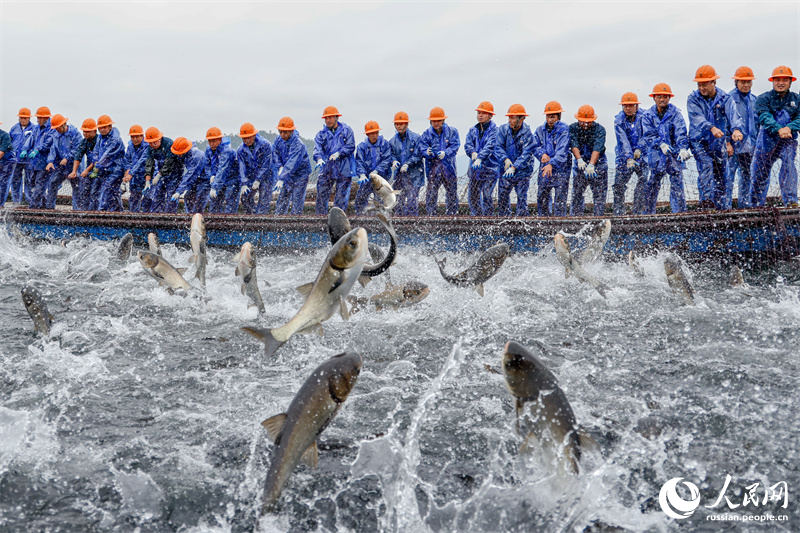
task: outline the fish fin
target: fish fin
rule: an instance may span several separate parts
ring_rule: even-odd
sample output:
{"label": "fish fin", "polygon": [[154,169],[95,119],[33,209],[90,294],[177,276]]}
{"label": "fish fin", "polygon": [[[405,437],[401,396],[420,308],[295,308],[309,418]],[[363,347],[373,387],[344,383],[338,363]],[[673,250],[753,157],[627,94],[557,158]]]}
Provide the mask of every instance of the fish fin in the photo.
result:
{"label": "fish fin", "polygon": [[366,285],[370,283],[371,279],[369,276],[364,275],[360,275],[358,279],[358,281],[361,285],[362,287],[366,287]]}
{"label": "fish fin", "polygon": [[48,311],[47,316],[51,322],[55,321],[55,317],[49,312]]}
{"label": "fish fin", "polygon": [[316,323],[296,332],[299,334],[316,334],[320,336],[320,337],[324,336],[324,332],[323,327],[321,323]]}
{"label": "fish fin", "polygon": [[238,266],[238,264],[235,270],[235,274],[236,276],[240,276],[242,275]]}
{"label": "fish fin", "polygon": [[596,288],[597,292],[604,298],[607,298],[606,293],[606,291],[611,289],[608,286],[603,283],[599,283],[597,287]]}
{"label": "fish fin", "polygon": [[[241,252],[238,252],[234,257],[232,261],[233,263],[237,263],[240,261],[241,257]],[[237,268],[237,276],[238,274],[238,266]]]}
{"label": "fish fin", "polygon": [[434,260],[439,267],[440,269],[444,269],[446,266],[446,257],[444,257],[440,260],[438,260],[434,255]]}
{"label": "fish fin", "polygon": [[402,193],[402,190],[393,190],[391,191],[393,194],[397,194]]}
{"label": "fish fin", "polygon": [[176,271],[181,275],[182,275],[189,269],[185,267],[180,267],[182,268],[176,268]]}
{"label": "fish fin", "polygon": [[313,288],[314,284],[313,282],[308,282],[310,283],[307,283],[297,287],[296,289],[306,300],[309,296]]}
{"label": "fish fin", "polygon": [[271,287],[271,284],[270,283],[266,281],[262,281],[263,285],[267,287]]}
{"label": "fish fin", "polygon": [[245,285],[244,282],[241,286],[241,294],[245,294]]}
{"label": "fish fin", "polygon": [[285,342],[275,339],[273,335],[269,329],[249,327],[242,327],[241,330],[246,332],[263,342],[265,346],[265,356],[270,357],[276,353],[277,351]]}
{"label": "fish fin", "polygon": [[571,274],[571,272],[569,268],[565,267],[565,278],[570,278]]}
{"label": "fish fin", "polygon": [[350,316],[344,297],[340,297],[340,313],[344,321],[345,320],[349,320]]}
{"label": "fish fin", "polygon": [[490,373],[496,374],[500,374],[502,373],[490,365],[488,364],[484,364],[484,368]]}
{"label": "fish fin", "polygon": [[175,294],[175,290],[174,290],[170,287],[165,288],[170,295],[174,295]]}
{"label": "fish fin", "polygon": [[479,284],[474,287],[477,293],[482,297],[484,296],[484,288],[483,284]]}
{"label": "fish fin", "polygon": [[286,413],[281,413],[264,420],[261,424],[267,431],[268,437],[274,444],[282,432],[287,415]]}
{"label": "fish fin", "polygon": [[189,258],[188,262],[193,264],[197,262],[198,256],[194,254]]}
{"label": "fish fin", "polygon": [[520,445],[519,452],[520,454],[524,454],[531,453],[539,444],[539,439],[532,433],[530,433],[524,437],[523,443]]}
{"label": "fish fin", "polygon": [[316,470],[318,466],[318,450],[316,441],[314,441],[309,447],[306,451],[301,458],[301,462],[312,468]]}
{"label": "fish fin", "polygon": [[577,433],[578,437],[581,448],[594,451],[600,453],[600,447],[596,440],[581,426],[578,426]]}

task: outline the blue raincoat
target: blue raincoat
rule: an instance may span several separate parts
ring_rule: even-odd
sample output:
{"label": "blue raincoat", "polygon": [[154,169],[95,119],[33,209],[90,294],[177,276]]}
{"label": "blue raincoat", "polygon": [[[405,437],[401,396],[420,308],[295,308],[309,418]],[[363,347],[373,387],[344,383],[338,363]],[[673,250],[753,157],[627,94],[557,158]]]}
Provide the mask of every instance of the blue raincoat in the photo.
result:
{"label": "blue raincoat", "polygon": [[190,150],[183,154],[177,156],[178,161],[183,165],[184,169],[183,177],[174,193],[181,194],[187,193],[184,199],[184,207],[187,213],[202,213],[208,203],[209,198],[210,184],[209,180],[210,176],[207,172],[205,153],[193,146]]}
{"label": "blue raincoat", "polygon": [[[124,174],[123,162],[125,145],[117,128],[113,127],[107,135],[98,134],[98,139],[94,149],[95,168],[99,172],[95,180],[99,180],[100,184],[98,209],[102,211],[122,211],[120,188]],[[93,203],[95,198],[90,198]]]}
{"label": "blue raincoat", "polygon": [[205,151],[206,168],[210,180],[213,176],[213,183],[209,182],[212,189],[218,197],[210,200],[210,213],[221,213],[234,214],[238,212],[240,186],[239,185],[239,162],[236,151],[232,150],[230,138],[223,137],[219,146],[214,151],[208,146]]}
{"label": "blue raincoat", "polygon": [[[312,157],[315,162],[321,159],[324,163],[319,173],[317,184],[316,214],[327,214],[330,194],[335,187],[334,205],[345,211],[349,200],[352,177],[356,175],[355,150],[356,146],[353,131],[349,126],[342,122],[338,122],[334,131],[326,127],[319,131],[315,137],[315,146]],[[330,155],[339,152],[338,160],[330,161]]]}
{"label": "blue raincoat", "polygon": [[514,176],[509,178],[500,176],[498,188],[498,211],[500,216],[510,216],[510,194],[512,189],[516,191],[517,201],[516,216],[528,216],[528,191],[531,177],[534,167],[533,153],[534,147],[533,135],[529,126],[523,122],[516,131],[512,130],[509,124],[504,124],[499,127],[495,147],[495,157],[498,163],[498,173],[505,173],[504,164],[508,158],[514,170]]}
{"label": "blue raincoat", "polygon": [[29,207],[39,209],[44,207],[46,199],[45,195],[49,182],[49,172],[45,170],[47,163],[47,157],[52,146],[55,134],[55,130],[51,129],[50,119],[48,118],[43,126],[36,125],[31,136],[26,139],[23,149],[30,154],[33,149],[39,153],[30,161],[29,167],[32,172],[31,187],[31,191],[29,202]]}
{"label": "blue raincoat", "polygon": [[[773,89],[756,98],[755,109],[761,127],[757,137],[752,166],[753,184],[751,195],[751,205],[756,208],[765,205],[771,169],[777,159],[782,159],[782,164],[778,178],[784,205],[797,203],[797,170],[794,163],[797,150],[797,139],[800,128],[800,95],[788,91],[783,96]],[[782,127],[788,127],[792,133],[792,137],[788,139],[781,139],[778,132]]]}
{"label": "blue raincoat", "polygon": [[142,193],[145,185],[145,166],[148,144],[142,141],[137,148],[133,143],[133,141],[129,140],[123,160],[123,167],[125,172],[131,175],[131,179],[129,183],[130,194],[128,202],[128,209],[132,212],[144,211],[142,203],[143,197]]}
{"label": "blue raincoat", "polygon": [[[572,156],[570,149],[570,138],[568,125],[558,120],[554,125],[552,129],[548,128],[546,122],[535,130],[533,152],[535,158],[540,161],[538,180],[537,209],[539,216],[567,216],[567,202]],[[552,174],[548,177],[543,176],[542,169],[548,165],[552,165]],[[547,164],[542,164],[541,159],[545,154],[550,158]]]}
{"label": "blue raincoat", "polygon": [[[50,179],[46,193],[45,202],[45,208],[50,209],[55,209],[58,190],[72,169],[72,155],[78,147],[83,139],[81,133],[72,125],[68,125],[64,135],[55,130],[56,132],[53,145],[48,155],[47,160],[48,164],[52,164],[56,167],[50,174]],[[73,189],[73,195],[79,192]],[[60,164],[66,159],[65,165]]]}
{"label": "blue raincoat", "polygon": [[[388,141],[391,147],[393,161],[397,161],[400,165],[394,172],[394,179],[392,183],[394,189],[403,191],[397,196],[397,204],[395,208],[395,213],[400,216],[417,216],[419,207],[419,191],[425,183],[425,174],[424,163],[419,150],[419,135],[407,129],[403,135],[397,133]],[[409,165],[405,173],[401,172],[400,168],[405,164]]]}
{"label": "blue raincoat", "polygon": [[9,132],[12,139],[15,153],[17,157],[17,161],[13,171],[10,187],[13,201],[17,203],[21,202],[23,198],[23,194],[30,195],[30,182],[29,159],[19,157],[24,148],[26,139],[32,135],[34,127],[33,123],[29,122],[28,126],[24,128],[18,122],[12,126]]}
{"label": "blue raincoat", "polygon": [[[265,139],[258,134],[254,136],[255,140],[252,146],[248,146],[244,143],[237,148],[237,157],[239,164],[239,186],[247,186],[251,191],[241,195],[240,202],[246,214],[267,214],[275,182],[272,166],[272,145]],[[257,181],[259,185],[258,190],[252,190],[253,184]],[[257,193],[259,197],[258,204],[254,201]]]}
{"label": "blue raincoat", "polygon": [[592,122],[588,128],[584,130],[581,126],[581,122],[574,122],[569,127],[571,148],[577,148],[582,159],[589,164],[593,152],[599,152],[599,156],[595,164],[596,176],[592,178],[585,176],[585,172],[580,170],[576,162],[573,166],[573,182],[571,212],[572,216],[580,216],[584,215],[585,199],[585,191],[587,187],[591,187],[593,200],[593,215],[598,216],[603,215],[607,196],[608,182],[608,166],[605,151],[605,143],[606,135],[605,128],[597,122]]}
{"label": "blue raincoat", "polygon": [[[614,207],[614,215],[625,215],[625,197],[628,183],[635,172],[638,178],[634,193],[633,214],[642,214],[644,209],[644,194],[649,175],[649,168],[646,157],[647,148],[644,142],[642,119],[645,112],[639,108],[631,121],[622,110],[617,114],[614,121],[614,129],[617,142],[615,152],[615,178],[613,187]],[[629,159],[634,159],[635,164],[633,168],[627,168],[627,163]],[[636,149],[640,150],[641,156],[637,159],[633,158]]]}
{"label": "blue raincoat", "polygon": [[[648,148],[648,164],[651,169],[651,175],[648,181],[644,197],[645,205],[645,214],[655,214],[658,194],[662,178],[667,174],[670,179],[670,205],[673,213],[686,211],[683,177],[684,164],[678,157],[679,149],[689,149],[689,144],[686,125],[679,109],[672,104],[669,104],[663,115],[659,115],[656,104],[647,110],[643,117],[643,132],[645,143]],[[664,154],[660,147],[663,142],[669,145],[671,150],[668,154]]]}
{"label": "blue raincoat", "polygon": [[[446,215],[457,215],[458,205],[457,182],[457,171],[455,157],[460,147],[460,138],[457,130],[444,122],[441,133],[437,133],[431,125],[420,137],[418,147],[418,152],[424,160],[427,177],[426,208],[426,213],[430,216],[437,214],[438,194],[440,187],[444,186],[446,194]],[[441,151],[445,152],[444,158],[440,160],[437,155]],[[427,154],[430,148],[432,154]]]}
{"label": "blue raincoat", "polygon": [[276,208],[276,214],[301,214],[304,206],[307,186],[311,172],[311,166],[309,162],[308,150],[296,130],[292,130],[290,138],[284,141],[282,137],[278,136],[273,145],[273,171],[276,176],[276,182],[282,181],[283,185],[279,193]]}
{"label": "blue raincoat", "polygon": [[739,174],[738,197],[738,208],[750,208],[752,181],[751,169],[753,152],[755,148],[758,132],[760,128],[755,111],[755,105],[756,97],[752,92],[742,93],[738,88],[734,88],[729,95],[734,102],[741,118],[744,128],[742,132],[744,140],[733,142],[734,153],[728,160],[725,188],[725,209],[731,209],[734,184],[737,172]]}
{"label": "blue raincoat", "polygon": [[[84,133],[83,138],[72,154],[73,163],[78,162],[79,175],[73,182],[73,210],[89,210],[91,206],[92,186],[96,184],[94,196],[99,198],[100,181],[86,176],[81,176],[83,169],[94,163],[94,151],[98,138],[97,134],[93,137],[87,139]],[[86,161],[84,166],[83,160],[85,156]]]}
{"label": "blue raincoat", "polygon": [[0,160],[0,207],[2,207],[6,201],[12,177],[16,164],[17,156],[15,152],[12,139],[9,133],[0,128],[0,152],[5,153]]}
{"label": "blue raincoat", "polygon": [[484,124],[478,123],[469,130],[464,143],[465,152],[471,159],[473,153],[477,154],[477,158],[481,160],[481,167],[477,169],[473,168],[471,162],[468,171],[469,179],[468,192],[468,199],[471,215],[477,215],[488,216],[492,215],[494,210],[492,197],[495,185],[498,181],[497,160],[495,154],[496,137],[498,128],[492,120]]}
{"label": "blue raincoat", "polygon": [[[389,144],[382,135],[379,135],[375,144],[370,143],[367,138],[358,145],[356,153],[356,172],[359,177],[362,175],[369,177],[369,174],[374,171],[388,181],[390,168],[392,160],[391,148]],[[354,204],[354,208],[357,215],[364,214],[368,200],[373,191],[372,184],[369,182],[358,186]],[[380,199],[375,195],[375,201],[381,203]]]}
{"label": "blue raincoat", "polygon": [[171,151],[173,139],[163,136],[158,148],[148,147],[145,165],[145,176],[155,177],[156,171],[162,175],[159,181],[151,186],[151,199],[150,212],[168,212],[175,213],[178,205],[170,200],[182,178],[183,167]]}

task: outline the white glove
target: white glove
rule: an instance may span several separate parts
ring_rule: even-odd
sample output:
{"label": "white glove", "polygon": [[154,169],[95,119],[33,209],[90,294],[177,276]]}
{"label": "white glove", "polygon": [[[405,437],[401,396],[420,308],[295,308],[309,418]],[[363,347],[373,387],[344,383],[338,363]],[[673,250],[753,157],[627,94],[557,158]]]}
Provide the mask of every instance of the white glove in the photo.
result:
{"label": "white glove", "polygon": [[660,146],[660,148],[663,154],[666,154],[664,155],[671,153],[672,149],[671,148],[668,144],[664,143],[663,142]]}
{"label": "white glove", "polygon": [[478,157],[478,156],[477,152],[473,152],[471,156],[472,161],[475,161]]}
{"label": "white glove", "polygon": [[285,167],[281,166],[278,171],[277,174],[278,178],[280,178],[284,172],[284,168]]}
{"label": "white glove", "polygon": [[636,159],[640,159],[642,154],[640,149],[635,149],[637,150],[634,150],[633,158]]}
{"label": "white glove", "polygon": [[212,199],[216,199],[217,197],[217,192],[215,189],[211,189],[209,193],[210,198]]}
{"label": "white glove", "polygon": [[512,161],[508,158],[506,158],[504,162],[504,170],[508,170],[512,165]]}
{"label": "white glove", "polygon": [[253,192],[254,191],[258,190],[260,183],[259,181],[254,181],[251,188],[252,188]]}
{"label": "white glove", "polygon": [[186,193],[181,194],[181,193],[176,192],[171,196],[172,201],[177,201]]}
{"label": "white glove", "polygon": [[146,181],[144,188],[143,187],[143,192],[149,190],[151,186],[151,182],[150,181]]}
{"label": "white glove", "polygon": [[241,187],[240,191],[240,195],[249,193],[250,192],[250,188],[247,186],[245,185]]}
{"label": "white glove", "polygon": [[587,165],[583,159],[581,158],[580,157],[577,161],[578,168],[580,171],[584,171],[586,169]]}
{"label": "white glove", "polygon": [[443,160],[445,156],[446,155],[444,151],[439,151],[437,154],[437,158],[441,160]]}
{"label": "white glove", "polygon": [[400,172],[403,173],[407,172],[408,170],[408,164],[403,164],[400,168]]}
{"label": "white glove", "polygon": [[317,159],[315,168],[319,169],[320,168],[325,164],[325,160],[324,162],[321,158],[319,159]]}
{"label": "white glove", "polygon": [[391,169],[393,170],[397,170],[400,165],[399,161],[395,160],[392,162]]}
{"label": "white glove", "polygon": [[472,164],[472,168],[475,169],[480,169],[482,166],[482,160],[479,158],[475,158]]}
{"label": "white glove", "polygon": [[273,190],[275,192],[279,192],[282,190],[283,184],[283,180],[278,180]]}
{"label": "white glove", "polygon": [[215,175],[212,175],[209,180],[210,181],[208,182],[213,184],[215,179]]}
{"label": "white glove", "polygon": [[340,153],[338,151],[331,154],[331,156],[329,158],[330,161],[335,161],[340,157]]}
{"label": "white glove", "polygon": [[428,156],[432,157],[434,154],[433,149],[429,147],[426,152]]}
{"label": "white glove", "polygon": [[626,163],[627,170],[628,169],[630,169],[634,168],[635,164],[635,162],[633,158],[629,158]]}
{"label": "white glove", "polygon": [[595,169],[595,165],[590,163],[586,166],[585,173],[586,176],[592,178],[596,177],[597,174]]}
{"label": "white glove", "polygon": [[515,172],[515,168],[513,167],[508,167],[510,168],[506,169],[503,175],[504,178],[510,178],[514,177]]}
{"label": "white glove", "polygon": [[691,158],[692,158],[692,156],[691,152],[687,149],[681,149],[679,153],[679,157],[682,161],[686,161]]}
{"label": "white glove", "polygon": [[370,178],[383,178],[376,172],[378,171],[372,171],[370,174]]}
{"label": "white glove", "polygon": [[370,180],[369,179],[365,174],[361,174],[359,177],[358,182],[359,185],[362,185],[368,182]]}
{"label": "white glove", "polygon": [[157,184],[161,177],[161,176],[160,172],[157,172],[153,178],[152,180],[152,184],[155,185]]}

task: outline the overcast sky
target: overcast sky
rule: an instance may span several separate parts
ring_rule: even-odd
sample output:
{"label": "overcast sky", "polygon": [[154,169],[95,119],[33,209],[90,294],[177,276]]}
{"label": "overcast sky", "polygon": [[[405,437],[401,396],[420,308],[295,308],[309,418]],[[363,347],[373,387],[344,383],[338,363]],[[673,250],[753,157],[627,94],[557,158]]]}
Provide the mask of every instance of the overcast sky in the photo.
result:
{"label": "overcast sky", "polygon": [[[672,102],[684,110],[697,66],[711,63],[722,77],[717,86],[726,90],[732,87],[731,75],[740,64],[752,67],[757,77],[752,90],[757,94],[772,88],[767,79],[773,67],[784,63],[800,73],[800,1],[783,2],[417,2],[111,2],[16,2],[1,0],[0,5],[0,117],[7,131],[15,121],[18,108],[46,105],[78,127],[84,118],[110,114],[126,140],[131,123],[159,127],[166,136],[202,140],[211,125],[235,133],[244,121],[274,132],[281,116],[292,116],[302,136],[310,138],[322,127],[321,112],[326,105],[336,105],[361,142],[365,122],[377,119],[387,139],[393,135],[392,117],[398,109],[410,113],[412,131],[423,132],[431,106],[442,106],[463,139],[475,120],[474,108],[484,99],[493,102],[501,125],[510,104],[521,103],[528,109],[532,128],[542,123],[544,104],[558,99],[568,113],[562,119],[571,123],[579,105],[592,104],[609,134],[622,92],[635,91],[647,108],[653,104],[648,95],[657,82],[668,82],[676,95]],[[606,146],[611,150],[615,139],[610,133]]]}

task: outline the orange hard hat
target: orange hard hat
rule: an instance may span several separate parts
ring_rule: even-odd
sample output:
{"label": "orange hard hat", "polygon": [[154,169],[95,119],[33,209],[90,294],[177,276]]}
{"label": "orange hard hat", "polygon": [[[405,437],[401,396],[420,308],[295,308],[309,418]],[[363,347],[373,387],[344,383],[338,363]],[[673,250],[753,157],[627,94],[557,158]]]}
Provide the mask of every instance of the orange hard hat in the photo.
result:
{"label": "orange hard hat", "polygon": [[114,123],[108,115],[102,115],[98,118],[97,122],[97,126],[98,128],[103,127],[110,126]]}
{"label": "orange hard hat", "polygon": [[364,134],[375,133],[377,132],[381,129],[376,121],[368,121],[365,125],[365,129]]}
{"label": "orange hard hat", "polygon": [[60,114],[55,114],[51,119],[51,129],[56,129],[60,127],[66,123],[68,119],[62,115]]}
{"label": "orange hard hat", "polygon": [[295,125],[293,119],[290,117],[284,117],[279,120],[277,128],[280,131],[291,131],[295,130]]}
{"label": "orange hard hat", "polygon": [[408,123],[409,121],[409,114],[403,111],[398,111],[394,116],[394,123]]}
{"label": "orange hard hat", "polygon": [[482,101],[475,110],[481,112],[490,113],[488,114],[495,115],[494,109],[492,104],[491,103],[487,101]]}
{"label": "orange hard hat", "polygon": [[240,132],[239,136],[242,138],[248,138],[256,135],[256,130],[253,124],[249,123],[244,123],[240,128]]}
{"label": "orange hard hat", "polygon": [[94,131],[97,129],[96,123],[94,119],[92,118],[88,118],[83,121],[82,125],[81,130],[85,132]]}
{"label": "orange hard hat", "polygon": [[146,130],[145,137],[145,141],[149,143],[150,142],[154,142],[162,138],[162,134],[158,128],[154,127],[150,127]]}
{"label": "orange hard hat", "polygon": [[621,98],[620,105],[639,105],[640,103],[636,94],[632,92],[625,92]]}
{"label": "orange hard hat", "polygon": [[140,125],[136,125],[136,124],[131,126],[129,132],[129,136],[140,136],[144,134],[144,131],[142,126]]}
{"label": "orange hard hat", "polygon": [[526,111],[523,105],[519,104],[514,104],[509,107],[506,116],[529,116]]}
{"label": "orange hard hat", "polygon": [[736,70],[734,75],[731,79],[740,80],[754,80],[755,78],[753,71],[750,67],[745,66],[741,66]]}
{"label": "orange hard hat", "polygon": [[697,69],[695,77],[693,81],[696,82],[707,82],[715,80],[720,78],[713,67],[709,65],[703,65]]}
{"label": "orange hard hat", "polygon": [[430,112],[429,120],[443,120],[447,118],[444,111],[442,107],[433,107]]}
{"label": "orange hard hat", "polygon": [[671,88],[668,84],[664,83],[659,83],[654,86],[652,93],[648,96],[653,97],[656,95],[666,95],[671,97],[675,97],[671,90]]}
{"label": "orange hard hat", "polygon": [[325,118],[331,116],[341,116],[341,115],[338,110],[335,106],[328,106],[324,109],[323,113],[322,118]]}
{"label": "orange hard hat", "polygon": [[182,155],[188,152],[192,147],[192,142],[183,136],[176,138],[171,147],[171,153],[178,155]]}
{"label": "orange hard hat", "polygon": [[792,70],[786,66],[779,66],[774,69],[770,78],[768,78],[768,81],[773,81],[774,78],[779,77],[790,77],[792,82],[797,80],[797,78],[793,76]]}
{"label": "orange hard hat", "polygon": [[224,136],[223,135],[220,129],[216,127],[213,127],[209,128],[206,135],[206,139],[209,140],[216,139],[220,139]]}
{"label": "orange hard hat", "polygon": [[19,110],[18,117],[26,118],[30,118],[31,117],[31,113],[30,109],[24,107]]}
{"label": "orange hard hat", "polygon": [[51,116],[50,110],[47,106],[43,106],[39,108],[38,107],[36,114],[37,118],[50,118]]}
{"label": "orange hard hat", "polygon": [[574,115],[576,119],[582,122],[593,122],[598,118],[593,107],[589,105],[583,105],[579,107],[578,112]]}
{"label": "orange hard hat", "polygon": [[556,101],[551,101],[546,104],[543,115],[553,114],[557,114],[564,113],[560,103]]}

